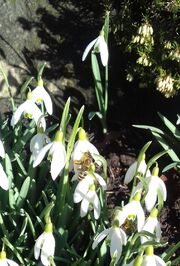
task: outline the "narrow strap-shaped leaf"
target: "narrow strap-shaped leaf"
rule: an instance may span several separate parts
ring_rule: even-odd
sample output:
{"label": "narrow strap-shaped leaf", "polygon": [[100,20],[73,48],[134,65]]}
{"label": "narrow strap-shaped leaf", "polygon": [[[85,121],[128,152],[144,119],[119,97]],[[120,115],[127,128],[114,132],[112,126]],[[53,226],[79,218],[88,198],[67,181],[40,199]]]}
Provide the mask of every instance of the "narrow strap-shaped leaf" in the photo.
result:
{"label": "narrow strap-shaped leaf", "polygon": [[26,94],[27,89],[33,78],[34,77],[30,77],[29,79],[25,81],[21,87],[20,92],[21,95]]}
{"label": "narrow strap-shaped leaf", "polygon": [[160,113],[158,111],[158,114],[161,119],[170,131],[175,135],[176,135],[180,136],[180,132],[174,124],[170,122],[167,118]]}
{"label": "narrow strap-shaped leaf", "polygon": [[97,100],[100,113],[103,113],[104,107],[104,100],[103,89],[101,77],[99,67],[97,58],[95,53],[92,50],[91,55],[91,62],[93,74],[95,84],[95,88],[96,96]]}
{"label": "narrow strap-shaped leaf", "polygon": [[21,208],[28,194],[30,186],[31,178],[28,176],[24,181],[21,188],[18,199],[17,200],[17,204],[18,208]]}
{"label": "narrow strap-shaped leaf", "polygon": [[67,100],[63,110],[63,112],[60,125],[60,129],[63,133],[65,137],[66,128],[69,121],[70,116],[69,112],[70,102],[70,98],[69,96],[68,100]]}

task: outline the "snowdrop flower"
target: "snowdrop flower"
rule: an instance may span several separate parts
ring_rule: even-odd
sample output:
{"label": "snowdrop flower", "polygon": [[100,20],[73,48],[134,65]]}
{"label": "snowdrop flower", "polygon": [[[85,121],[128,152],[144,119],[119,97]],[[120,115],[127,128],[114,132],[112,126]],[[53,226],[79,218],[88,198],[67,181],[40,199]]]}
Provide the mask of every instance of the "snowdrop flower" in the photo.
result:
{"label": "snowdrop flower", "polygon": [[94,218],[97,219],[99,218],[100,214],[101,207],[100,206],[100,202],[96,192],[96,182],[97,182],[101,185],[103,189],[106,189],[106,184],[102,177],[101,178],[99,174],[98,176],[92,173],[86,173],[86,176],[80,181],[76,187],[73,198],[75,204],[81,202],[80,212],[80,216],[82,217],[86,216],[89,209],[93,208],[94,210]]}
{"label": "snowdrop flower", "polygon": [[154,207],[156,203],[158,197],[162,198],[164,202],[165,201],[166,201],[167,196],[167,192],[166,187],[163,181],[159,178],[158,173],[159,175],[159,169],[156,165],[153,170],[151,176],[147,177],[146,182],[147,180],[148,190],[148,191],[145,197],[145,203],[146,209],[150,212]]}
{"label": "snowdrop flower", "polygon": [[6,258],[6,252],[5,251],[1,251],[0,254],[0,265],[3,266],[19,266],[19,264],[18,264],[12,260]]}
{"label": "snowdrop flower", "polygon": [[59,130],[59,131],[56,132],[55,138],[53,142],[51,142],[44,146],[38,154],[33,164],[33,167],[35,167],[40,164],[43,159],[48,151],[49,151],[48,156],[51,160],[51,168],[50,170],[52,179],[55,180],[57,177],[61,172],[65,166],[66,160],[66,152],[64,144],[62,143],[63,139],[63,132]]}
{"label": "snowdrop flower", "polygon": [[92,144],[91,144],[87,138],[85,130],[82,128],[80,128],[78,136],[79,138],[76,142],[74,146],[74,149],[72,155],[72,162],[81,160],[82,157],[84,153],[88,153],[88,152],[93,155],[94,154],[100,155],[96,147]]}
{"label": "snowdrop flower", "polygon": [[180,123],[180,115],[178,113],[177,115],[178,119],[177,120],[176,125],[179,125]]}
{"label": "snowdrop flower", "polygon": [[[161,228],[160,223],[157,218],[158,212],[159,211],[155,208],[151,211],[150,215],[145,222],[142,228],[142,231],[147,231],[153,234],[155,231],[156,235],[156,236],[158,240],[159,241],[161,237]],[[141,243],[143,243],[150,240],[152,239],[148,236],[142,236],[141,239]]]}
{"label": "snowdrop flower", "polygon": [[34,100],[37,104],[39,104],[43,101],[45,105],[47,111],[50,115],[52,114],[53,106],[51,98],[47,92],[44,88],[43,84],[43,80],[41,78],[38,82],[38,86],[32,91],[32,96]]}
{"label": "snowdrop flower", "polygon": [[39,153],[46,144],[50,143],[50,139],[49,138],[45,133],[43,127],[39,126],[41,127],[37,127],[37,134],[34,136],[33,137],[30,142],[30,150],[32,154],[32,160],[35,161]]}
{"label": "snowdrop flower", "polygon": [[92,48],[93,46],[95,52],[99,52],[100,53],[101,61],[104,67],[105,66],[106,66],[108,62],[108,49],[107,44],[104,38],[104,32],[103,29],[100,33],[100,35],[95,39],[89,43],[84,52],[82,57],[82,61],[84,61],[86,58],[89,52]]}
{"label": "snowdrop flower", "polygon": [[[27,100],[19,106],[13,114],[11,121],[11,126],[13,127],[17,124],[20,119],[22,115],[23,113],[24,115],[24,117],[27,118],[34,119],[36,124],[38,123],[39,118],[43,115],[41,111],[34,102],[32,93],[30,92],[28,92],[27,96]],[[42,117],[41,122],[43,127],[45,128],[45,119],[43,118]]]}
{"label": "snowdrop flower", "polygon": [[92,249],[95,249],[100,242],[104,239],[108,240],[109,243],[110,241],[110,252],[111,258],[116,257],[115,265],[117,263],[121,255],[122,251],[122,246],[127,244],[127,237],[125,232],[121,229],[119,224],[118,213],[116,214],[111,227],[107,229],[104,229],[101,233],[96,236],[92,245]]}
{"label": "snowdrop flower", "polygon": [[0,157],[4,158],[5,156],[5,152],[3,144],[3,143],[0,139]]}
{"label": "snowdrop flower", "polygon": [[37,261],[40,255],[41,263],[46,266],[50,266],[50,262],[49,259],[54,256],[55,248],[55,241],[52,231],[53,233],[53,226],[51,222],[50,222],[46,224],[44,232],[37,238],[34,248],[34,256]]}
{"label": "snowdrop flower", "polygon": [[141,266],[166,266],[166,264],[159,256],[155,255],[154,256],[154,251],[153,246],[148,246],[145,250],[146,255],[143,256],[143,260]]}
{"label": "snowdrop flower", "polygon": [[141,230],[144,224],[145,218],[144,210],[143,209],[140,202],[141,197],[141,193],[139,192],[134,196],[133,200],[123,207],[121,212],[119,220],[120,222],[120,227],[123,223],[124,225],[125,220],[128,219],[137,217],[137,227],[138,233]]}
{"label": "snowdrop flower", "polygon": [[[145,161],[145,155],[144,153],[143,158],[141,158],[139,162],[137,161],[134,162],[128,169],[125,175],[124,183],[127,184],[131,182],[135,175],[135,174],[139,173],[143,175],[144,175],[146,171],[147,165]],[[146,177],[151,175],[150,171],[148,170],[146,174]]]}

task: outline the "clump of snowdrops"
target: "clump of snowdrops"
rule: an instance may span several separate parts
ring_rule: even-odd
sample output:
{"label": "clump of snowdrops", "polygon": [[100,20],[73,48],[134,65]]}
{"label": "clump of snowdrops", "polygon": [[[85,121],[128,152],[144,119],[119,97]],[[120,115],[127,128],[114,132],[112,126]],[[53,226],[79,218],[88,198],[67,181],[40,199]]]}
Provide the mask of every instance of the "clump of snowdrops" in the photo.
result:
{"label": "clump of snowdrops", "polygon": [[[165,184],[159,177],[158,158],[167,153],[163,151],[146,162],[145,153],[150,144],[150,141],[143,147],[136,162],[128,170],[124,179],[125,184],[133,182],[132,191],[128,202],[122,202],[115,208],[113,218],[110,222],[107,212],[106,193],[108,179],[107,174],[107,165],[106,161],[96,148],[88,139],[88,134],[82,126],[82,121],[84,106],[79,110],[73,124],[70,113],[70,98],[66,101],[59,123],[55,124],[50,121],[53,113],[53,104],[51,98],[44,85],[42,77],[44,66],[43,64],[38,71],[36,87],[30,86],[31,78],[23,86],[26,97],[18,107],[11,96],[12,114],[0,119],[1,128],[0,133],[0,154],[1,158],[0,171],[0,187],[1,201],[0,224],[1,245],[0,260],[1,265],[15,266],[20,265],[43,265],[47,266],[62,265],[175,265],[177,259],[171,262],[170,258],[177,248],[178,244],[159,256],[154,249],[167,245],[161,239],[161,226],[158,218],[167,196]],[[2,72],[9,90],[10,86],[4,72]],[[73,128],[67,135],[67,129],[70,124]]]}

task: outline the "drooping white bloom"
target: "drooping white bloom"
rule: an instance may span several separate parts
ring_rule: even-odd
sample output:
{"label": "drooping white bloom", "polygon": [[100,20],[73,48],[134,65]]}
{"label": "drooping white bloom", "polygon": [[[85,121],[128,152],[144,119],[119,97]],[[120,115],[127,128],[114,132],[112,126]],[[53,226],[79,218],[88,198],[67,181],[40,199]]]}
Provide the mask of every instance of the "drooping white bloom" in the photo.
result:
{"label": "drooping white bloom", "polygon": [[148,191],[145,197],[145,203],[146,209],[150,212],[154,207],[158,198],[160,194],[160,197],[164,200],[162,201],[166,201],[167,196],[167,192],[166,187],[164,183],[159,177],[158,175],[159,169],[160,168],[156,167],[153,170],[152,175],[148,177],[146,179],[148,187]]}
{"label": "drooping white bloom", "polygon": [[137,218],[137,227],[138,233],[141,230],[144,224],[145,218],[144,210],[143,209],[140,202],[141,194],[139,191],[134,197],[132,201],[127,204],[123,207],[119,218],[120,226],[123,224],[124,224],[125,220],[129,218],[130,217]]}
{"label": "drooping white bloom", "polygon": [[37,127],[37,134],[34,136],[33,137],[30,142],[30,150],[32,154],[32,160],[35,161],[39,153],[46,144],[50,143],[50,138],[45,134],[44,129],[40,126],[41,127]]}
{"label": "drooping white bloom", "polygon": [[153,246],[148,246],[145,251],[147,253],[143,256],[143,260],[141,266],[166,266],[166,264],[159,256],[155,255],[154,254]]}
{"label": "drooping white bloom", "polygon": [[104,33],[105,32],[101,31],[100,35],[95,39],[88,44],[84,52],[82,57],[82,61],[84,61],[86,58],[90,50],[94,47],[94,51],[100,53],[101,61],[104,67],[105,66],[106,66],[108,62],[108,55],[109,57],[108,51],[108,47],[106,42],[104,38]]}
{"label": "drooping white bloom", "polygon": [[42,264],[46,266],[50,266],[50,262],[49,259],[54,256],[55,248],[55,240],[52,231],[52,224],[51,222],[46,224],[44,232],[37,238],[34,248],[34,256],[36,260],[40,257]]}
{"label": "drooping white bloom", "polygon": [[51,98],[47,91],[45,89],[43,85],[43,81],[41,78],[38,82],[38,86],[32,91],[32,96],[34,100],[37,104],[41,103],[43,101],[45,105],[47,111],[50,115],[52,114],[53,106]]}
{"label": "drooping white bloom", "polygon": [[48,154],[51,160],[51,168],[50,170],[52,179],[55,180],[57,177],[61,172],[65,166],[66,160],[66,152],[64,144],[62,142],[63,137],[63,133],[61,131],[57,131],[54,141],[44,146],[38,154],[33,164],[33,167],[35,167],[41,163],[41,162],[44,158],[47,152],[49,151],[49,153]]}
{"label": "drooping white bloom", "polygon": [[[97,219],[99,218],[101,209],[100,204],[100,202],[96,192],[95,178],[91,175],[93,174],[87,174],[78,184],[76,187],[73,198],[75,204],[81,202],[80,212],[80,216],[82,217],[86,216],[87,212],[88,212],[89,208],[93,208],[94,212],[94,218]],[[101,179],[100,183],[102,181]],[[104,187],[104,182],[103,185]]]}
{"label": "drooping white bloom", "polygon": [[121,255],[122,251],[122,246],[127,244],[127,237],[125,232],[118,226],[114,225],[108,229],[105,229],[99,234],[95,237],[92,247],[92,249],[95,249],[100,242],[105,238],[110,241],[110,253],[111,257],[116,257],[116,259],[115,263],[117,263]]}
{"label": "drooping white bloom", "polygon": [[1,251],[0,254],[0,266],[19,266],[19,264],[18,264],[12,260],[6,258],[6,252],[5,251]]}
{"label": "drooping white bloom", "polygon": [[[13,114],[13,115],[11,119],[11,126],[14,127],[18,122],[23,114],[27,118],[34,119],[36,124],[37,124],[39,120],[43,115],[41,111],[34,102],[33,98],[32,97],[32,93],[28,91],[27,100],[19,106]],[[45,128],[45,119],[43,118],[41,119],[42,127]]]}
{"label": "drooping white bloom", "polygon": [[84,153],[96,154],[99,155],[99,153],[96,147],[91,143],[89,141],[87,138],[86,133],[84,129],[80,128],[79,133],[79,138],[76,142],[74,146],[74,149],[71,157],[72,161],[72,162],[81,160],[82,157]]}
{"label": "drooping white bloom", "polygon": [[[158,241],[160,240],[161,236],[161,227],[160,223],[157,218],[158,212],[158,211],[155,207],[151,212],[150,216],[147,218],[142,228],[142,231],[147,231],[153,234],[154,233],[155,233]],[[143,243],[147,241],[151,240],[151,237],[147,236],[142,236],[141,239],[141,243]]]}
{"label": "drooping white bloom", "polygon": [[1,140],[0,141],[0,157],[4,158],[5,156],[5,152],[3,144]]}
{"label": "drooping white bloom", "polygon": [[[141,159],[138,166],[138,161],[135,161],[128,169],[125,175],[124,182],[126,184],[130,183],[133,179],[136,173],[140,173],[140,174],[144,175],[146,171],[147,165],[144,158],[142,158],[142,161]],[[146,174],[146,177],[150,176],[151,174],[149,170],[148,170]]]}

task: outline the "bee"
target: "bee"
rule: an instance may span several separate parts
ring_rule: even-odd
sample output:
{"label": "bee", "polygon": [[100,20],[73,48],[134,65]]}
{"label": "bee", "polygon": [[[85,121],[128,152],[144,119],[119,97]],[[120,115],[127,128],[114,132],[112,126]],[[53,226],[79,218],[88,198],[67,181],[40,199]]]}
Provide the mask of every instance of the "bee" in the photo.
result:
{"label": "bee", "polygon": [[82,172],[88,171],[90,168],[93,162],[93,159],[90,153],[89,152],[85,152],[81,158],[80,160],[76,160],[75,159],[74,164],[79,166],[78,170],[80,170]]}
{"label": "bee", "polygon": [[135,231],[135,229],[136,229],[134,224],[132,220],[130,219],[131,220],[127,219],[126,219],[123,225],[122,225],[126,232],[130,232],[130,233]]}

